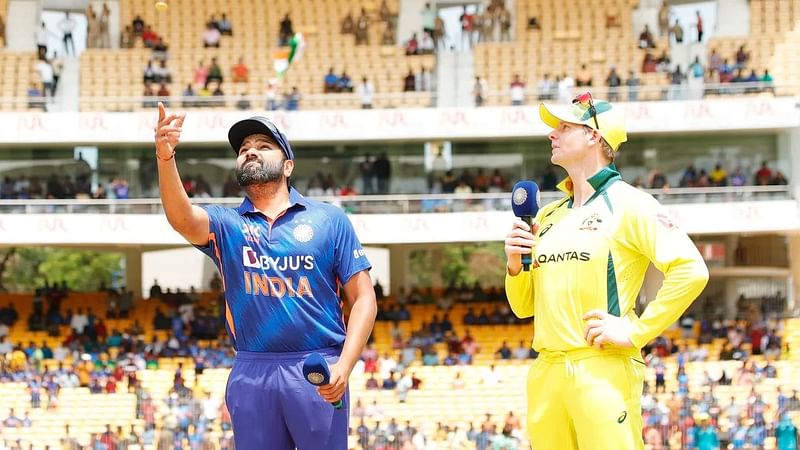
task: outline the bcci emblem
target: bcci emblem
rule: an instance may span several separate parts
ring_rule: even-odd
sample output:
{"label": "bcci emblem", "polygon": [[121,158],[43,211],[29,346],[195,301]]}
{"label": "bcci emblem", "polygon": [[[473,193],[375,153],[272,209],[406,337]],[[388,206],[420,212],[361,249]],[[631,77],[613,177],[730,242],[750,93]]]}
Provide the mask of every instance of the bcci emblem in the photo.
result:
{"label": "bcci emblem", "polygon": [[294,228],[293,233],[294,238],[299,242],[305,243],[310,241],[313,237],[313,229],[309,225],[305,224],[300,224]]}
{"label": "bcci emblem", "polygon": [[324,381],[324,375],[318,372],[312,372],[307,374],[308,381],[315,385],[321,385]]}
{"label": "bcci emblem", "polygon": [[521,205],[527,200],[527,196],[528,196],[527,192],[524,188],[520,187],[515,190],[513,194],[512,199],[513,203],[517,205]]}

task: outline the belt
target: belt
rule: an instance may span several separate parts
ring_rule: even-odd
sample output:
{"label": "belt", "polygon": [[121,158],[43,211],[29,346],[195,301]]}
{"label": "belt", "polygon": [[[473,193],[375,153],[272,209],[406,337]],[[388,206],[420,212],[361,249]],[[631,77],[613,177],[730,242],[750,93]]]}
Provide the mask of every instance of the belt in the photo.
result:
{"label": "belt", "polygon": [[564,351],[543,350],[539,354],[538,358],[550,364],[564,364],[567,376],[570,377],[574,376],[576,369],[574,363],[583,360],[595,357],[616,356],[625,356],[634,357],[638,355],[638,350],[634,348],[614,348],[600,349],[589,347],[587,348],[581,348]]}

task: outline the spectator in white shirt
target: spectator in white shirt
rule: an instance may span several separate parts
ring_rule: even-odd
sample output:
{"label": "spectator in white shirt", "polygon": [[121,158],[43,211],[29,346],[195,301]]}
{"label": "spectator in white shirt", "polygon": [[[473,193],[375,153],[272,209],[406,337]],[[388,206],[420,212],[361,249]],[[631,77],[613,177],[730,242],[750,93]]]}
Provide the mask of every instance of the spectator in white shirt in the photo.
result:
{"label": "spectator in white shirt", "polygon": [[489,369],[484,372],[483,377],[483,384],[490,386],[498,384],[502,382],[501,376],[495,369],[495,365],[490,365]]}
{"label": "spectator in white shirt", "polygon": [[361,101],[361,105],[362,109],[372,109],[372,105],[374,93],[374,89],[373,84],[369,81],[367,77],[362,77],[362,83],[358,86],[357,91]]}
{"label": "spectator in white shirt", "polygon": [[0,338],[0,355],[5,355],[13,351],[13,345],[9,342],[8,341],[7,337],[3,336],[5,337]]}
{"label": "spectator in white shirt", "polygon": [[432,37],[429,33],[425,32],[422,38],[419,43],[418,48],[418,52],[421,54],[432,54],[434,51],[434,41]]}
{"label": "spectator in white shirt", "polygon": [[89,322],[87,316],[83,313],[83,309],[79,308],[76,314],[72,318],[70,324],[71,328],[79,335],[83,334],[85,329]]}
{"label": "spectator in white shirt", "polygon": [[0,323],[0,338],[4,338],[8,336],[10,330],[8,326],[1,322]]}
{"label": "spectator in white shirt", "polygon": [[204,48],[212,47],[219,48],[221,35],[220,31],[215,27],[213,23],[209,22],[206,27],[205,31],[203,33]]}
{"label": "spectator in white shirt", "polygon": [[72,55],[75,56],[76,55],[75,46],[72,34],[77,25],[76,21],[70,17],[70,13],[66,12],[64,17],[59,23],[59,27],[63,35],[63,39],[65,50],[65,54],[69,54],[71,46]]}
{"label": "spectator in white shirt", "polygon": [[519,75],[515,74],[513,79],[510,84],[510,88],[511,104],[515,106],[523,105],[525,101],[525,83],[521,80]]}
{"label": "spectator in white shirt", "polygon": [[549,74],[545,73],[543,77],[538,83],[538,99],[544,101],[551,100],[555,99],[554,90],[554,85],[553,81],[549,79]]}
{"label": "spectator in white shirt", "polygon": [[53,36],[51,37],[59,38],[61,37],[52,32],[48,30],[44,22],[41,22],[41,27],[36,30],[34,34],[38,51],[38,58],[42,59],[46,58],[48,37]]}
{"label": "spectator in white shirt", "polygon": [[530,353],[530,348],[524,344],[524,341],[520,341],[519,346],[514,352],[514,358],[517,359],[526,359],[529,357]]}

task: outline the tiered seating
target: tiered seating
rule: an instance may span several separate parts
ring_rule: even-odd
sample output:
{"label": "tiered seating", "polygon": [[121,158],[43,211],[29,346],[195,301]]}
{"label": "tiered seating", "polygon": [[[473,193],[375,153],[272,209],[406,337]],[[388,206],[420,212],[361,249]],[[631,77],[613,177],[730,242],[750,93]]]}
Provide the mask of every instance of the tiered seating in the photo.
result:
{"label": "tiered seating", "polygon": [[728,58],[731,64],[735,63],[735,54],[741,45],[745,45],[745,50],[751,54],[745,76],[754,68],[760,76],[766,68],[773,75],[776,84],[789,86],[776,89],[776,95],[798,93],[797,86],[800,81],[800,35],[800,0],[750,0],[750,34],[745,38],[713,38],[709,44],[709,49],[717,49],[717,53],[724,58]]}
{"label": "tiered seating", "polygon": [[[193,77],[194,70],[202,59],[206,65],[216,56],[226,78],[230,80],[230,69],[242,56],[250,70],[250,82],[238,84],[225,81],[223,91],[231,97],[245,92],[250,95],[264,95],[268,80],[276,77],[273,65],[273,53],[277,48],[279,23],[285,13],[290,12],[295,30],[305,33],[307,43],[305,54],[289,71],[282,82],[282,87],[286,92],[296,85],[302,95],[321,94],[323,86],[323,77],[331,66],[338,75],[345,69],[356,87],[363,75],[369,77],[378,93],[401,93],[403,76],[410,68],[418,73],[421,67],[434,68],[433,56],[406,57],[401,47],[379,45],[384,26],[378,19],[377,3],[364,4],[370,17],[369,46],[355,46],[354,36],[340,34],[340,22],[349,9],[356,15],[356,5],[345,0],[330,0],[322,3],[316,0],[265,2],[253,0],[231,2],[194,0],[171,5],[168,12],[158,13],[150,0],[126,0],[121,2],[120,24],[129,24],[138,13],[170,46],[168,67],[172,70],[171,94],[177,99]],[[150,54],[150,50],[139,48],[130,50],[89,50],[82,56],[82,97],[140,97],[143,91],[142,74]],[[232,24],[234,37],[223,37],[220,49],[204,49],[202,41],[202,32],[211,15],[226,12]],[[356,94],[330,94],[320,97],[301,100],[301,109],[348,108],[361,106]],[[386,101],[376,97],[374,107],[401,106],[430,106],[430,93],[407,93]],[[81,109],[137,109],[142,105],[105,104],[86,101],[81,104]],[[391,9],[397,12],[397,2],[388,2]],[[226,108],[234,107],[233,100]],[[259,109],[265,106],[253,104]]]}
{"label": "tiered seating", "polygon": [[[583,63],[592,74],[593,90],[598,98],[606,98],[603,87],[611,65],[615,66],[620,77],[627,78],[628,69],[639,73],[645,51],[638,48],[633,28],[631,11],[638,4],[638,0],[605,0],[590,2],[565,2],[558,0],[523,0],[515,2],[515,42],[479,43],[475,50],[475,74],[485,79],[491,94],[507,92],[513,76],[516,72],[527,85],[529,98],[537,95],[536,84],[547,72],[552,80],[567,73],[574,78]],[[647,74],[641,78],[642,85],[658,85],[666,83],[666,76],[662,74]],[[509,104],[508,95],[494,95],[488,98],[488,104]],[[606,15],[617,15],[620,27],[606,28]],[[528,17],[537,17],[541,30],[527,30]]]}
{"label": "tiered seating", "polygon": [[[0,96],[7,99],[24,99],[27,95],[27,90],[33,81],[40,87],[39,77],[34,68],[36,60],[34,52],[11,52],[4,50],[0,50],[0,67],[2,67],[2,75],[0,75]],[[0,103],[0,110],[7,111],[13,110],[16,111],[28,109],[27,102],[23,101],[15,103],[4,101]],[[0,11],[5,11],[4,2],[0,2]]]}

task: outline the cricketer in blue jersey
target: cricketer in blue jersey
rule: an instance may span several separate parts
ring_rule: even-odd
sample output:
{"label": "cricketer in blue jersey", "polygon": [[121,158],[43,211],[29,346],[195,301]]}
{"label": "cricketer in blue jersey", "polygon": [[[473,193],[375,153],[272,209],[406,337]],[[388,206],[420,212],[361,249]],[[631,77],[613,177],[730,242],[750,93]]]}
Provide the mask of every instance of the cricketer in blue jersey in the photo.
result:
{"label": "cricketer in blue jersey", "polygon": [[[368,272],[371,266],[348,218],[339,208],[303,197],[288,183],[294,167],[294,154],[285,136],[267,118],[255,117],[235,123],[227,136],[236,156],[236,177],[247,195],[238,208],[192,206],[181,182],[174,157],[185,115],[168,114],[159,103],[159,121],[155,131],[161,200],[170,225],[213,260],[222,276],[226,302],[226,327],[237,353],[227,385],[226,401],[232,420],[237,450],[290,450],[347,449],[349,404],[347,390],[348,378],[373,327],[377,309],[373,287]],[[305,380],[301,370],[304,358],[315,351],[325,356],[330,366],[330,383],[316,388]],[[345,328],[340,295],[342,289],[350,304],[350,319]],[[342,399],[345,408],[337,409],[330,405]]]}

